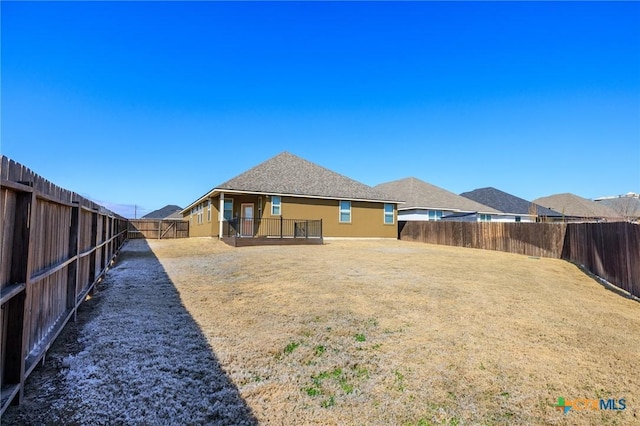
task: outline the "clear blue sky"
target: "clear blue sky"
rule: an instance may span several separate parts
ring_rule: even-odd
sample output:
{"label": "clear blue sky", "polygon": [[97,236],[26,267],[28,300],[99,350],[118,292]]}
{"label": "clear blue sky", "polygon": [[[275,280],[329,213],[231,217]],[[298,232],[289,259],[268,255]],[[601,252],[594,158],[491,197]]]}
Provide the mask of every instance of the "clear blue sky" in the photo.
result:
{"label": "clear blue sky", "polygon": [[119,2],[1,2],[2,153],[58,184],[102,203],[129,217],[137,204],[142,214],[170,203],[184,207],[216,185],[285,150],[369,185],[412,176],[457,193],[489,185],[529,200],[566,191],[588,198],[640,190],[640,2],[587,2],[487,2],[327,3]]}

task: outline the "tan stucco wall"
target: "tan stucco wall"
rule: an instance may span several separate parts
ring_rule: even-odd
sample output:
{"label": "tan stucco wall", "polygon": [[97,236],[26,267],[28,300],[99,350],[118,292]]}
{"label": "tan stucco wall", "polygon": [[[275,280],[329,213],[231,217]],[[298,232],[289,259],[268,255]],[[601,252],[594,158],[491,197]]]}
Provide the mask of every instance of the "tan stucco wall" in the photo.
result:
{"label": "tan stucco wall", "polygon": [[[384,203],[379,203],[356,201],[351,201],[351,223],[339,223],[339,200],[309,199],[293,197],[281,197],[281,212],[284,219],[322,219],[323,237],[372,237],[397,238],[397,212],[394,207],[394,224],[384,224]],[[265,205],[264,217],[279,217],[271,215],[271,201],[270,197]]]}
{"label": "tan stucco wall", "polygon": [[[281,211],[283,219],[302,219],[315,220],[322,219],[323,237],[397,238],[397,206],[394,206],[394,224],[384,224],[384,203],[357,201],[351,201],[351,223],[339,223],[339,200],[331,200],[281,196]],[[276,215],[271,215],[271,198],[263,195],[231,194],[225,194],[225,200],[233,199],[233,217],[241,216],[241,207],[243,203],[254,203],[254,217],[259,218],[259,199],[262,199],[262,218],[280,218]],[[206,206],[204,210],[204,224],[197,224],[197,215],[192,216],[190,226],[190,236],[218,236],[219,228],[218,220],[219,216],[219,196],[212,198],[212,221],[207,223]],[[189,212],[184,218],[188,220],[191,216]]]}
{"label": "tan stucco wall", "polygon": [[203,223],[199,224],[197,218],[197,214],[191,215],[191,209],[183,215],[184,220],[189,220],[189,236],[194,237],[217,236],[218,232],[218,212],[217,199],[212,201],[211,210],[211,219],[209,222],[206,203],[206,199],[203,203]]}

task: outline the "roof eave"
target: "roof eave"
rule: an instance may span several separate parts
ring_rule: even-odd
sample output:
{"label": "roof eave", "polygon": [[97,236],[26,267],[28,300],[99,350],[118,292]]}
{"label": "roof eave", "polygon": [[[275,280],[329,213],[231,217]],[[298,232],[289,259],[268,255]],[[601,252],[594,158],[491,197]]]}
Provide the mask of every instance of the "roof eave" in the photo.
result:
{"label": "roof eave", "polygon": [[333,200],[358,201],[379,203],[400,204],[404,204],[404,201],[384,199],[375,199],[352,197],[320,196],[322,195],[295,194],[280,192],[252,191],[230,189],[215,187],[203,196],[199,198],[184,209],[179,213],[183,214],[189,211],[194,206],[205,200],[214,196],[218,193],[233,194],[249,194],[271,196],[282,196],[302,198],[324,199]]}
{"label": "roof eave", "polygon": [[473,210],[455,208],[447,207],[435,207],[417,206],[408,207],[398,208],[399,211],[416,210],[445,210],[457,213],[478,213],[487,214],[500,215],[500,214],[504,215],[505,213],[493,211]]}
{"label": "roof eave", "polygon": [[283,192],[261,191],[257,191],[239,190],[223,188],[215,188],[211,192],[243,194],[268,195],[269,196],[284,196],[302,198],[327,199],[334,200],[362,201],[367,202],[386,203],[403,204],[403,201],[386,199],[360,198],[356,197],[329,196],[305,194],[296,194]]}

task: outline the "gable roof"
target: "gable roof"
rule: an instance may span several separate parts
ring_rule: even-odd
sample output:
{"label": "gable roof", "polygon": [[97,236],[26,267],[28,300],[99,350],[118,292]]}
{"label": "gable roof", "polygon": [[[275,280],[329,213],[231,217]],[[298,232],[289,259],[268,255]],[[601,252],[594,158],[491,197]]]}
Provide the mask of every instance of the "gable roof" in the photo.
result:
{"label": "gable roof", "polygon": [[640,198],[629,196],[619,196],[621,197],[609,198],[604,198],[596,200],[597,203],[607,206],[616,211],[620,217],[631,219],[640,218]]}
{"label": "gable roof", "polygon": [[159,209],[155,210],[141,217],[144,219],[161,219],[166,218],[177,212],[181,212],[182,208],[176,205],[167,205]]}
{"label": "gable roof", "polygon": [[193,205],[217,192],[229,192],[252,193],[332,199],[354,200],[395,203],[401,203],[400,199],[391,197],[369,186],[294,155],[285,151],[267,160],[231,179],[218,185],[202,197],[183,210],[184,212]]}
{"label": "gable roof", "polygon": [[462,193],[460,195],[482,204],[492,207],[505,213],[520,215],[531,215],[531,208],[532,204],[536,207],[536,215],[550,217],[561,217],[562,214],[550,209],[535,204],[521,198],[492,187],[485,187]]}
{"label": "gable roof", "polygon": [[166,217],[164,218],[167,219],[177,219],[181,220],[183,219],[183,215],[181,214],[181,210],[178,210]]}
{"label": "gable roof", "polygon": [[542,206],[545,206],[558,212],[565,216],[584,218],[620,218],[620,215],[614,210],[606,206],[570,193],[564,193],[538,198],[532,202]]}
{"label": "gable roof", "polygon": [[479,203],[428,183],[413,177],[403,179],[384,183],[375,186],[374,188],[397,197],[406,200],[403,205],[399,206],[399,210],[420,209],[439,209],[469,212],[494,213],[501,213],[493,208]]}

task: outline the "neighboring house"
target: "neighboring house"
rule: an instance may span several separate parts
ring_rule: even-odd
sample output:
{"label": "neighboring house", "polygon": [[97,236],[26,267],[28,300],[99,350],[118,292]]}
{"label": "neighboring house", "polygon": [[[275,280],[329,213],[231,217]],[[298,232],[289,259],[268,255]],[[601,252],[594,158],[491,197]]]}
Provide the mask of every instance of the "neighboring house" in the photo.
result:
{"label": "neighboring house", "polygon": [[[246,223],[276,219],[295,219],[302,223],[306,220],[321,220],[322,237],[372,237],[397,238],[397,210],[398,198],[388,196],[368,186],[289,153],[284,152],[215,187],[182,210],[183,217],[190,220],[190,236],[226,236],[225,226],[240,218]],[[253,231],[239,226],[242,236],[250,237]]]}
{"label": "neighboring house", "polygon": [[177,219],[181,220],[183,216],[179,213],[184,209],[176,205],[168,205],[160,209],[155,210],[143,216],[142,219]]}
{"label": "neighboring house", "polygon": [[612,221],[621,220],[621,215],[611,208],[607,206],[570,193],[563,193],[539,198],[533,201],[534,203],[559,212],[562,216],[562,220],[567,221]]}
{"label": "neighboring house", "polygon": [[550,209],[535,204],[531,202],[492,187],[478,189],[460,194],[462,196],[484,205],[492,207],[502,212],[503,214],[495,217],[494,221],[511,222],[525,222],[548,221],[558,220],[562,218],[562,214]]}
{"label": "neighboring house", "polygon": [[628,221],[635,222],[640,222],[640,195],[636,193],[631,192],[624,195],[598,198],[593,200],[596,202],[606,206],[616,211],[621,217]]}
{"label": "neighboring house", "polygon": [[498,210],[471,200],[413,177],[407,178],[380,184],[373,188],[388,194],[392,197],[401,199],[405,202],[398,207],[398,220],[407,221],[413,220],[418,221],[441,220],[447,220],[448,216],[454,220],[491,221],[502,213]]}

